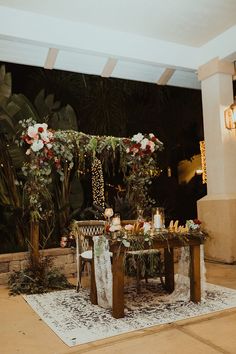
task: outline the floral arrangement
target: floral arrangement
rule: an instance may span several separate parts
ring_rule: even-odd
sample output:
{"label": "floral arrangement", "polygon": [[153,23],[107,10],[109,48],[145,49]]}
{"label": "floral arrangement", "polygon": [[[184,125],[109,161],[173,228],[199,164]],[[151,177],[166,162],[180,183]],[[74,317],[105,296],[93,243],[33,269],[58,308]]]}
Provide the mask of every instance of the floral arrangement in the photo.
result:
{"label": "floral arrangement", "polygon": [[26,144],[27,148],[26,153],[33,161],[33,165],[26,163],[23,168],[23,171],[26,176],[35,175],[41,183],[47,184],[51,182],[51,175],[53,166],[60,175],[62,181],[64,177],[62,160],[69,161],[69,168],[73,168],[73,145],[72,141],[64,136],[63,132],[57,131],[56,132],[51,129],[48,129],[48,125],[45,123],[40,124],[30,119],[28,119],[20,122],[23,128],[20,141],[20,145]]}
{"label": "floral arrangement", "polygon": [[132,242],[132,247],[140,250],[144,247],[142,245],[147,241],[150,247],[151,247],[153,240],[157,239],[161,240],[165,240],[168,242],[169,237],[178,239],[185,244],[191,236],[197,237],[205,241],[207,234],[200,226],[202,222],[197,219],[193,220],[187,220],[185,227],[181,226],[176,228],[168,228],[161,231],[156,232],[152,227],[152,223],[148,222],[138,221],[133,224],[128,224],[122,227],[119,225],[107,225],[106,229],[106,233],[110,236],[112,240],[121,242],[126,248],[130,247]]}
{"label": "floral arrangement", "polygon": [[198,230],[200,228],[201,222],[200,220],[196,219],[192,220],[187,220],[186,223],[186,227],[190,230]]}
{"label": "floral arrangement", "polygon": [[36,153],[37,152],[43,149],[44,149],[48,156],[48,158],[51,158],[52,156],[51,150],[53,141],[54,141],[53,131],[52,130],[48,130],[48,125],[45,123],[40,124],[36,123],[35,124],[28,127],[27,132],[27,133],[22,136],[22,140],[24,140],[28,145],[29,143],[30,147],[26,152],[27,155],[30,155],[32,151]]}
{"label": "floral arrangement", "polygon": [[131,244],[130,243],[130,239],[134,236],[140,236],[142,237],[142,241],[145,241],[150,242],[151,230],[151,223],[149,222],[138,221],[133,224],[128,224],[123,227],[120,225],[107,225],[106,230],[107,234],[110,235],[113,240],[116,240],[121,242],[125,247],[129,248]]}
{"label": "floral arrangement", "polygon": [[141,133],[139,133],[135,135],[130,139],[124,139],[124,143],[126,146],[126,153],[131,155],[137,157],[137,156],[141,158],[146,155],[150,155],[156,151],[161,149],[163,145],[161,141],[153,134],[151,133],[144,135]]}
{"label": "floral arrangement", "polygon": [[145,207],[150,204],[148,197],[148,186],[152,175],[149,171],[153,171],[157,168],[156,159],[154,159],[154,153],[163,148],[163,144],[152,133],[144,135],[139,133],[128,139],[118,137],[104,136],[94,136],[71,130],[61,131],[62,130],[55,131],[49,128],[46,123],[37,123],[31,118],[19,122],[23,128],[19,140],[19,145],[26,147],[26,154],[28,157],[22,169],[24,174],[27,178],[27,193],[28,203],[32,208],[32,213],[39,218],[44,208],[42,202],[39,201],[43,199],[43,189],[52,182],[53,174],[54,171],[60,175],[60,180],[65,182],[65,185],[69,185],[70,171],[74,166],[80,173],[84,173],[87,169],[85,161],[87,157],[92,160],[98,157],[101,161],[105,169],[108,168],[111,161],[115,161],[118,152],[120,168],[123,171],[125,180],[128,186],[127,191],[133,202],[141,207]]}

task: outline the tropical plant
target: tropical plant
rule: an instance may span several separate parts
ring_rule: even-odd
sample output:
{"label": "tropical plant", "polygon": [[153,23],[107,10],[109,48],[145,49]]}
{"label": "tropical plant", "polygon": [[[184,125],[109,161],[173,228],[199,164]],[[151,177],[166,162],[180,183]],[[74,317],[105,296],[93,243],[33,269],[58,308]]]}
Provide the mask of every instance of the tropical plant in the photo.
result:
{"label": "tropical plant", "polygon": [[[6,229],[3,223],[0,228],[6,232],[6,235],[10,233],[15,235],[12,243],[16,243],[21,246],[23,245],[27,235],[27,220],[29,220],[26,207],[24,212],[22,194],[25,178],[21,171],[21,168],[26,159],[25,149],[17,144],[16,137],[22,129],[20,122],[26,119],[30,118],[37,122],[47,122],[54,128],[77,128],[77,120],[73,109],[70,105],[62,106],[60,102],[54,100],[54,95],[45,95],[45,91],[41,90],[34,100],[34,106],[23,94],[12,94],[11,87],[11,74],[5,71],[4,64],[0,69],[0,138],[1,142],[0,149],[5,153],[1,153],[0,185],[0,203],[2,215],[2,220],[10,220],[9,215],[9,209],[13,218],[17,214],[16,223],[9,222]],[[67,224],[69,224],[71,183],[77,187],[78,193],[76,193],[76,188],[73,189],[73,212],[78,212],[82,204],[81,197],[81,189],[80,182],[75,172],[67,174],[66,178],[58,181],[49,189],[53,190],[56,197],[54,200],[56,210],[58,210],[60,230]],[[40,226],[41,239],[39,240],[41,247],[44,247],[54,227],[54,220],[51,214],[50,219],[45,220]],[[16,231],[11,229],[16,225]],[[76,206],[76,200],[77,197],[79,202]],[[29,184],[24,188],[31,188]],[[30,242],[32,246],[32,239]]]}

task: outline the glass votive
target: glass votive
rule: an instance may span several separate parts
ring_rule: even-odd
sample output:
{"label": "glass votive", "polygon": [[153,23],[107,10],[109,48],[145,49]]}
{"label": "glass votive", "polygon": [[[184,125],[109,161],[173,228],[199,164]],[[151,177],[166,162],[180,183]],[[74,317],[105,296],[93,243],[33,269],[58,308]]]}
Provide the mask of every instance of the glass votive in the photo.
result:
{"label": "glass votive", "polygon": [[117,226],[121,225],[120,213],[119,215],[119,213],[115,213],[113,218],[112,219],[112,224],[113,226]]}
{"label": "glass votive", "polygon": [[104,212],[105,219],[107,219],[109,226],[111,222],[111,217],[112,217],[114,213],[112,208],[106,208]]}
{"label": "glass votive", "polygon": [[157,230],[161,230],[161,229],[165,228],[165,221],[164,208],[162,207],[155,207],[157,208],[153,208],[152,213],[152,222],[153,228]]}
{"label": "glass votive", "polygon": [[106,208],[104,212],[104,216],[107,218],[111,218],[112,217],[114,213],[112,208]]}

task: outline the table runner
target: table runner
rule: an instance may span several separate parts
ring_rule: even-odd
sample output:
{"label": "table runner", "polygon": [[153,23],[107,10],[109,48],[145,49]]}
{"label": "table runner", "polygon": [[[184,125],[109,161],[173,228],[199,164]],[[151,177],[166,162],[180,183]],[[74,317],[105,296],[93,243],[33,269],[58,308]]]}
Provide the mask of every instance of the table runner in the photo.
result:
{"label": "table runner", "polygon": [[108,308],[112,307],[112,281],[111,258],[111,254],[109,250],[109,243],[107,239],[103,236],[93,236],[94,248],[94,263],[95,277],[97,292],[97,297],[98,305],[104,308]]}

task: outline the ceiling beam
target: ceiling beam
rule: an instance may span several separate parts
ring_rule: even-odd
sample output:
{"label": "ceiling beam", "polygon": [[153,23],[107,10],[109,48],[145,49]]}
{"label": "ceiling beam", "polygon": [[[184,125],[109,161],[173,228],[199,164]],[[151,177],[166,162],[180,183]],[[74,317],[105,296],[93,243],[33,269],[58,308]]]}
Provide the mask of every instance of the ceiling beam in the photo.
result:
{"label": "ceiling beam", "polygon": [[117,63],[117,59],[115,58],[108,58],[108,59],[105,65],[101,74],[102,77],[110,77]]}
{"label": "ceiling beam", "polygon": [[50,69],[51,71],[54,67],[58,54],[59,50],[56,48],[49,48],[46,60],[45,59],[44,68],[46,69]]}
{"label": "ceiling beam", "polygon": [[174,73],[175,71],[175,69],[167,68],[167,70],[166,68],[159,79],[158,78],[157,84],[160,85],[166,85]]}

